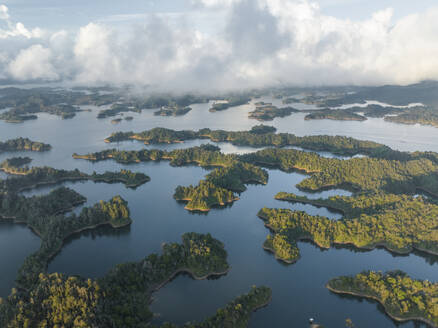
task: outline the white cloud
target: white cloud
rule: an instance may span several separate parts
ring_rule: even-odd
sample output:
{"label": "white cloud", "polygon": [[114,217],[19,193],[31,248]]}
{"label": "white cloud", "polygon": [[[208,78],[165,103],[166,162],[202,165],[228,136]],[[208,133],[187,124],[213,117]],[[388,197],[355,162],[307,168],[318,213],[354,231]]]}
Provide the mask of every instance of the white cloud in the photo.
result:
{"label": "white cloud", "polygon": [[0,5],[0,19],[3,20],[8,20],[9,18],[8,7],[4,5]]}
{"label": "white cloud", "polygon": [[23,24],[19,22],[15,24],[10,20],[10,17],[8,7],[4,5],[0,5],[0,20],[5,20],[7,28],[5,29],[0,29],[0,39],[4,39],[16,37],[22,37],[30,39],[31,38],[40,38],[44,35],[44,31],[39,28],[35,28],[31,30],[27,29]]}
{"label": "white cloud", "polygon": [[185,89],[205,89],[249,87],[257,87],[281,84],[311,85],[330,84],[353,84],[412,83],[427,79],[438,79],[438,41],[438,8],[415,14],[394,21],[393,9],[389,8],[376,12],[366,20],[356,21],[324,15],[316,2],[305,0],[192,0],[199,6],[195,15],[220,13],[220,19],[225,27],[212,33],[205,34],[193,25],[193,13],[168,15],[140,15],[132,28],[119,29],[105,22],[88,24],[75,32],[58,31],[50,34],[38,29],[28,30],[21,22],[13,25],[6,6],[0,6],[0,18],[8,22],[8,28],[0,31],[0,47],[3,51],[0,63],[0,75],[21,80],[41,78],[51,80],[61,79],[82,83],[127,83],[152,86],[166,90]]}
{"label": "white cloud", "polygon": [[8,65],[9,71],[13,78],[20,80],[33,80],[37,79],[50,80],[57,80],[59,77],[51,63],[52,55],[51,50],[40,45],[34,45],[26,49],[21,50],[17,57]]}

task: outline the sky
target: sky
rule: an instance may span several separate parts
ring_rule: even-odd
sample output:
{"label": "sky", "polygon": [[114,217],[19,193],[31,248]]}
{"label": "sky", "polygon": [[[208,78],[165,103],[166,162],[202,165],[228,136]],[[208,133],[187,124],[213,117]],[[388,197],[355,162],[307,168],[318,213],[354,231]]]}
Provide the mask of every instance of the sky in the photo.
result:
{"label": "sky", "polygon": [[436,0],[366,0],[100,0],[86,1],[42,0],[0,0],[0,80],[23,82],[42,81],[82,85],[123,84],[134,84],[167,91],[195,91],[226,90],[290,85],[296,86],[409,84],[430,79],[438,79],[438,4]]}

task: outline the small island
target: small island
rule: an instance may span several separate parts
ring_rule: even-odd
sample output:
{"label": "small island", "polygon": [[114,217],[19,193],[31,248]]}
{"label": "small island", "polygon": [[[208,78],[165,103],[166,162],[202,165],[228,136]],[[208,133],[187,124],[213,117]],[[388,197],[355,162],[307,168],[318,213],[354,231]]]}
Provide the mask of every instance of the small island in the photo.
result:
{"label": "small island", "polygon": [[347,110],[338,110],[327,109],[319,111],[314,111],[304,117],[305,120],[316,120],[327,119],[331,120],[350,121],[366,121],[367,119],[366,117]]}
{"label": "small island", "polygon": [[23,138],[19,137],[21,138],[12,139],[4,142],[0,142],[0,153],[4,152],[8,152],[27,151],[42,152],[51,150],[51,145],[33,141],[27,138]]}
{"label": "small island", "polygon": [[344,276],[332,279],[327,284],[327,288],[331,291],[337,294],[350,295],[360,298],[365,298],[377,301],[384,307],[386,313],[393,319],[400,322],[411,321],[415,321],[422,322],[434,328],[438,327],[438,283],[433,283],[426,280],[416,280],[411,278],[406,274],[400,271],[395,271],[384,273],[380,272],[368,271],[352,276]]}
{"label": "small island", "polygon": [[254,119],[261,121],[271,121],[277,117],[284,117],[289,116],[293,113],[299,112],[299,110],[292,107],[287,107],[279,108],[269,103],[260,102],[255,104],[257,108],[253,111],[249,112],[248,117]]}
{"label": "small island", "polygon": [[128,188],[136,188],[150,181],[150,177],[142,173],[138,173],[123,169],[118,172],[107,172],[100,174],[94,172],[90,175],[76,170],[71,171],[55,169],[50,167],[34,167],[30,168],[26,166],[21,167],[31,162],[30,158],[24,158],[19,157],[5,160],[0,165],[0,170],[12,175],[17,175],[17,177],[4,180],[0,180],[0,191],[3,190],[11,192],[18,192],[35,188],[39,186],[57,184],[68,181],[83,181],[88,180],[96,182],[115,183],[123,183]]}
{"label": "small island", "polygon": [[214,101],[212,107],[208,110],[211,112],[223,111],[232,107],[235,107],[247,104],[250,100],[250,98],[246,96],[232,96],[223,100],[218,100]]}
{"label": "small island", "polygon": [[131,96],[127,98],[122,96],[118,96],[109,109],[101,110],[98,114],[97,118],[101,119],[118,115],[119,114],[129,112],[141,113],[145,109],[170,108],[177,108],[182,109],[189,108],[190,105],[198,103],[204,103],[208,102],[208,99],[202,96],[196,96],[191,94],[179,95],[178,96],[167,94],[155,94],[147,97],[139,96]]}
{"label": "small island", "polygon": [[425,109],[423,108],[421,109],[410,109],[398,115],[392,116],[386,116],[385,121],[397,123],[402,124],[410,124],[410,125],[414,124],[429,125],[434,127],[438,127],[438,111],[428,108]]}
{"label": "small island", "polygon": [[47,113],[59,116],[63,119],[69,119],[74,117],[77,112],[83,111],[78,107],[72,105],[64,104],[58,104],[48,105],[41,103],[37,101],[29,100],[29,102],[24,104],[19,105],[5,112],[0,114],[0,120],[3,120],[9,123],[21,123],[28,120],[34,120],[38,117],[34,114],[41,113]]}
{"label": "small island", "polygon": [[111,105],[112,106],[108,109],[100,110],[97,116],[98,119],[104,119],[102,118],[112,117],[122,113],[128,112],[132,112],[141,113],[141,109],[140,109],[134,105],[136,104],[116,102],[118,103],[116,103]]}
{"label": "small island", "polygon": [[122,118],[117,118],[110,121],[112,122],[110,123],[114,124],[118,124],[122,122]]}
{"label": "small island", "polygon": [[176,106],[174,107],[163,107],[158,111],[154,112],[154,115],[159,116],[181,116],[186,114],[192,110],[192,108],[191,107],[187,107],[181,108]]}
{"label": "small island", "polygon": [[[402,113],[409,109],[402,107],[383,106],[376,104],[368,104],[368,105],[364,107],[356,106],[345,109],[345,111],[349,111],[355,113],[363,113],[364,116],[369,117],[378,118],[382,118],[388,115],[397,115]],[[416,107],[414,108],[418,109],[421,107]]]}
{"label": "small island", "polygon": [[233,202],[239,199],[232,191],[219,187],[208,181],[202,180],[197,187],[191,186],[187,187],[179,186],[176,189],[174,196],[175,200],[187,202],[185,209],[193,211],[209,212],[214,206],[224,206]]}

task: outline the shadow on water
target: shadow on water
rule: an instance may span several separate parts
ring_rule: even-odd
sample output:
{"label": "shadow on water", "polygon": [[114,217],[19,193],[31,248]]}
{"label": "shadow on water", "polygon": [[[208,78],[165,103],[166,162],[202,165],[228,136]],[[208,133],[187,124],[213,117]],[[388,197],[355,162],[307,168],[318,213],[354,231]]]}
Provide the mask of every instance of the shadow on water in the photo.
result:
{"label": "shadow on water", "polygon": [[[89,238],[93,240],[104,236],[107,237],[119,237],[128,235],[131,231],[131,226],[126,226],[119,228],[115,229],[109,226],[102,226],[92,230],[86,230],[76,234],[71,235],[66,239],[64,243],[64,247],[65,247],[74,242],[83,238]],[[61,251],[59,254],[62,254],[62,249]]]}
{"label": "shadow on water", "polygon": [[[382,304],[375,300],[369,298],[345,294],[341,294],[329,291],[332,295],[344,301],[354,302],[360,305],[366,303],[372,306],[376,306],[377,310],[389,320],[397,327],[403,327],[408,323],[405,321],[400,321],[396,320],[389,315]],[[414,321],[411,323],[414,328],[433,328],[429,325],[420,321]]]}

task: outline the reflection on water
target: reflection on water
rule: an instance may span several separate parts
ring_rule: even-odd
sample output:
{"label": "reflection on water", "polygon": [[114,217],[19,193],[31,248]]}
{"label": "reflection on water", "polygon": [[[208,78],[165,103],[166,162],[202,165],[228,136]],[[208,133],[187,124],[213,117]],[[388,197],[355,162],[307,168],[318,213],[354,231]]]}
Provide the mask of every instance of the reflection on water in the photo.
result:
{"label": "reflection on water", "polygon": [[[127,166],[110,161],[95,163],[72,159],[72,153],[88,153],[110,148],[127,149],[159,148],[170,149],[199,145],[211,141],[197,140],[175,145],[147,146],[139,142],[105,143],[104,138],[116,131],[140,131],[159,126],[176,129],[197,129],[207,127],[213,129],[248,130],[259,122],[247,119],[248,112],[255,108],[252,104],[231,108],[223,112],[209,113],[209,104],[195,104],[191,112],[182,117],[169,117],[153,116],[153,110],[146,110],[142,113],[129,113],[135,120],[115,126],[110,123],[112,118],[97,120],[96,115],[100,108],[92,107],[90,112],[81,112],[71,121],[41,113],[38,120],[17,125],[0,122],[0,141],[20,136],[53,144],[53,149],[46,153],[31,153],[21,152],[13,155],[33,157],[35,166],[45,165],[66,169],[76,168],[87,173],[119,170],[126,167],[149,175],[152,180],[134,191],[121,184],[98,184],[91,182],[63,183],[87,197],[87,207],[102,199],[106,200],[117,194],[128,200],[133,223],[128,229],[116,230],[106,227],[71,237],[49,266],[49,272],[61,272],[92,277],[102,276],[116,264],[128,261],[138,261],[153,252],[160,252],[162,242],[178,242],[184,232],[209,232],[225,243],[231,267],[229,274],[216,280],[195,281],[185,275],[179,276],[156,294],[152,310],[162,315],[155,322],[171,321],[181,323],[191,320],[201,320],[240,294],[247,292],[252,285],[266,285],[273,288],[273,301],[268,307],[256,313],[251,320],[250,327],[305,327],[310,316],[330,327],[343,327],[346,317],[351,318],[358,327],[393,327],[394,323],[371,302],[352,301],[330,293],[324,286],[329,279],[338,275],[355,274],[363,270],[386,270],[401,269],[415,278],[436,280],[436,258],[417,253],[406,256],[396,256],[382,249],[364,252],[345,247],[337,247],[324,251],[309,243],[298,243],[302,257],[295,265],[283,265],[261,247],[269,232],[257,216],[259,209],[265,206],[303,210],[313,215],[322,215],[338,220],[342,215],[316,206],[283,202],[273,199],[277,192],[284,191],[315,198],[325,198],[335,195],[349,195],[349,191],[331,190],[308,194],[300,191],[294,186],[307,176],[297,173],[286,173],[276,170],[269,170],[269,183],[265,186],[252,184],[232,206],[222,209],[214,209],[207,214],[190,213],[184,209],[184,205],[173,200],[174,189],[179,185],[197,184],[209,171],[199,167],[171,167],[168,162],[135,164]],[[344,135],[381,142],[400,150],[427,150],[438,151],[438,129],[430,127],[406,126],[389,123],[379,119],[370,119],[364,122],[304,121],[304,112],[266,123],[277,127],[280,132],[288,132],[300,135]],[[0,295],[5,297],[12,286],[18,269],[25,257],[39,248],[40,240],[24,226],[5,224],[0,226]],[[221,150],[228,153],[256,151],[252,148],[240,147],[220,143]],[[27,196],[45,194],[58,186],[50,186],[22,193]],[[269,98],[263,98],[258,100],[279,104]],[[12,154],[0,154],[1,161]],[[414,323],[405,323],[402,327],[414,327]]]}

